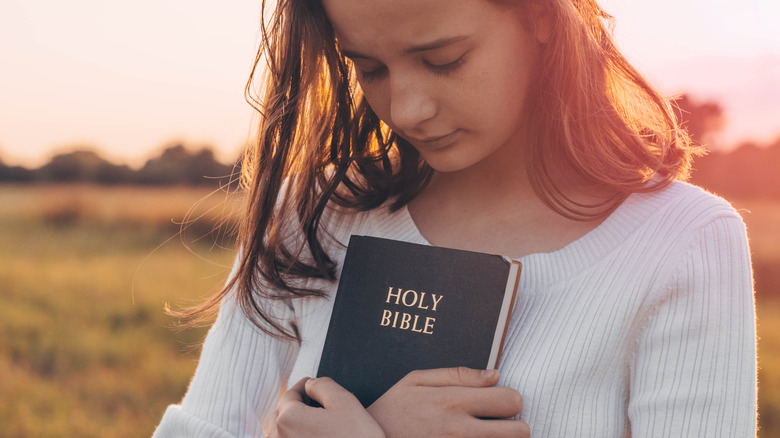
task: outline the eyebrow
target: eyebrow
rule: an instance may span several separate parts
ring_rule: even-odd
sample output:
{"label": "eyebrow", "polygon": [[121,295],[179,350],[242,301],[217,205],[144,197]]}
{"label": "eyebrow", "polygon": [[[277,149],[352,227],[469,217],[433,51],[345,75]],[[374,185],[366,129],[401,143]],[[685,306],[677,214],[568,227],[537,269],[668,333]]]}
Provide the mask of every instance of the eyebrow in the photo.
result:
{"label": "eyebrow", "polygon": [[[403,51],[406,54],[410,54],[433,50],[447,46],[464,40],[469,37],[465,35],[461,35],[459,36],[449,37],[443,38],[427,43],[410,47]],[[341,53],[345,56],[351,59],[369,59],[372,57],[355,51],[347,50],[341,50]]]}

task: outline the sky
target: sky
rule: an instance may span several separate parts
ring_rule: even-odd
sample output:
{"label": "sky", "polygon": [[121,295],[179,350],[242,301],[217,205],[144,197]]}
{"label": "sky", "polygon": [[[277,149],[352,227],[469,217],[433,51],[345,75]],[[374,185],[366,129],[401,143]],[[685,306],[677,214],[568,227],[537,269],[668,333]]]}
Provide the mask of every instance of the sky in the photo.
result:
{"label": "sky", "polygon": [[[222,160],[234,160],[249,135],[253,114],[242,93],[254,59],[260,15],[260,0],[136,0],[125,2],[99,0],[1,0],[0,5],[0,159],[7,164],[41,165],[55,153],[85,146],[94,148],[113,161],[137,165],[177,140],[192,146],[213,146]],[[602,0],[601,5],[616,18],[615,40],[627,56],[666,96],[688,91],[698,101],[715,100],[724,107],[728,121],[720,138],[724,147],[746,140],[768,142],[780,136],[780,34],[776,23],[780,21],[780,0]]]}

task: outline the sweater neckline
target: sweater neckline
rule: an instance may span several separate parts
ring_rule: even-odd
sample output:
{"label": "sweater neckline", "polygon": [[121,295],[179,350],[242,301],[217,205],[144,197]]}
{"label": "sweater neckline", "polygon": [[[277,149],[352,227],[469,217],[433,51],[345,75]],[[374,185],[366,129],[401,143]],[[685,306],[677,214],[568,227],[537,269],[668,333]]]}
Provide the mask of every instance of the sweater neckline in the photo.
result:
{"label": "sweater neckline", "polygon": [[[650,193],[635,193],[630,195],[599,225],[584,235],[561,248],[550,252],[533,253],[512,259],[522,263],[521,290],[538,290],[569,278],[600,260],[618,247],[627,243],[628,237],[657,210],[669,197],[673,196],[674,183],[661,190]],[[411,241],[422,244],[431,245],[419,230],[405,205],[399,212],[401,216],[401,226],[407,238]]]}

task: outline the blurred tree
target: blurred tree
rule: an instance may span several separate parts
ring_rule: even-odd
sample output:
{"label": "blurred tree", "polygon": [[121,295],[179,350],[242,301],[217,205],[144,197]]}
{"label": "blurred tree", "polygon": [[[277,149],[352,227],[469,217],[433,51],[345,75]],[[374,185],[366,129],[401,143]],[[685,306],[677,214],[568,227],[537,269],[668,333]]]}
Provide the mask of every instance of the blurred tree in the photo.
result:
{"label": "blurred tree", "polygon": [[673,104],[678,108],[678,114],[682,123],[695,143],[702,145],[710,149],[714,146],[718,146],[717,136],[725,124],[726,120],[722,108],[719,103],[710,101],[700,103],[693,100],[688,94],[684,94],[673,100]]}
{"label": "blurred tree", "polygon": [[224,180],[232,173],[232,167],[221,163],[215,159],[213,151],[209,148],[205,147],[196,152],[190,152],[183,144],[175,144],[164,149],[160,156],[150,159],[146,163],[137,173],[137,181],[144,184],[182,184],[195,185],[216,184]]}
{"label": "blurred tree", "polygon": [[96,168],[93,181],[100,184],[112,185],[132,183],[136,173],[127,165],[117,165],[105,162]]}
{"label": "blurred tree", "polygon": [[28,182],[33,179],[33,175],[31,171],[23,167],[19,166],[10,166],[6,165],[0,157],[0,182]]}
{"label": "blurred tree", "polygon": [[230,174],[232,170],[231,168],[218,162],[215,158],[212,150],[204,148],[192,155],[190,159],[186,177],[186,181],[191,184],[203,183],[205,177],[206,181],[212,183],[221,179]]}
{"label": "blurred tree", "polygon": [[183,144],[175,144],[164,149],[160,155],[149,159],[141,169],[135,171],[126,165],[116,165],[106,160],[91,148],[78,148],[70,152],[55,155],[49,162],[37,169],[31,170],[18,166],[8,166],[0,159],[0,182],[74,182],[108,184],[121,184],[134,183],[158,185],[180,184],[185,185],[230,185],[235,189],[236,179],[231,176],[240,172],[236,164],[225,165],[215,159],[213,150],[206,147],[191,153]]}
{"label": "blurred tree", "polygon": [[116,184],[129,182],[132,176],[132,171],[127,165],[116,165],[102,158],[93,149],[81,149],[56,155],[46,164],[34,172],[38,180],[49,182],[93,182],[107,184]]}
{"label": "blurred tree", "polygon": [[780,137],[768,146],[761,145],[751,142],[744,143],[732,152],[714,151],[705,156],[697,158],[694,164],[694,171],[692,177],[693,182],[724,197],[733,199],[748,198],[780,199],[780,174],[777,170],[777,165],[780,161]]}
{"label": "blurred tree", "polygon": [[694,142],[702,145],[710,150],[709,154],[698,158],[694,161],[693,182],[727,198],[763,198],[780,199],[780,175],[775,168],[780,161],[780,137],[771,145],[761,145],[751,142],[744,142],[731,152],[724,152],[719,146],[717,137],[725,122],[724,112],[719,103],[711,101],[699,102],[692,99],[687,93],[672,101],[677,107],[681,123],[685,126]]}

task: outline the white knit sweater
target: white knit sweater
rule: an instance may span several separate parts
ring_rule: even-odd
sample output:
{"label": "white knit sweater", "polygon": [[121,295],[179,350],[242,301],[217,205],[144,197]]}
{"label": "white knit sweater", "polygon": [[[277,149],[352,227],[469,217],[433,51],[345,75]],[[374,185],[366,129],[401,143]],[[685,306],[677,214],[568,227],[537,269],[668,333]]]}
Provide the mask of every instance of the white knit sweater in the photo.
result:
{"label": "white knit sweater", "polygon": [[[754,306],[750,262],[744,223],[728,203],[693,186],[676,182],[660,192],[632,195],[596,229],[558,251],[523,256],[520,288],[499,367],[502,385],[517,389],[525,399],[521,418],[530,425],[533,437],[744,437],[756,435],[756,376]],[[303,339],[301,345],[276,341],[258,332],[230,302],[224,305],[206,340],[197,370],[182,404],[169,406],[154,436],[159,437],[263,437],[261,418],[274,409],[283,381],[295,382],[305,376],[315,376],[332,306],[332,299],[312,299],[277,308],[278,316],[296,322]],[[346,243],[350,234],[364,234],[426,244],[405,208],[393,213],[383,207],[367,213],[332,214],[327,223],[336,241]],[[328,250],[337,261],[343,261],[345,248],[331,241]],[[337,284],[318,283],[333,293]]]}

